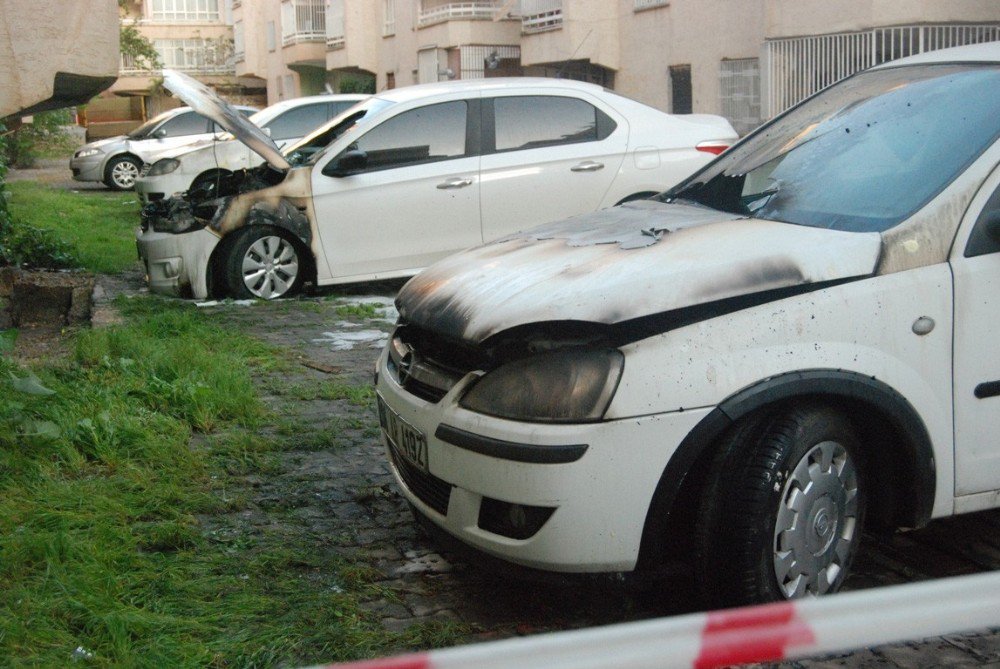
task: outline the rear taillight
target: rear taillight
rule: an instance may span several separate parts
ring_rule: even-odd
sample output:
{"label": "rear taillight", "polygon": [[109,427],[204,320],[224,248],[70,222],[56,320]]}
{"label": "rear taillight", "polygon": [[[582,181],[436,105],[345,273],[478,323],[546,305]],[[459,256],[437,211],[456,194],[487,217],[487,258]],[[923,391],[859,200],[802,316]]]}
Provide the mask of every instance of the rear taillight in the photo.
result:
{"label": "rear taillight", "polygon": [[715,155],[719,155],[730,147],[730,143],[723,140],[709,140],[697,144],[695,148],[699,151],[709,153]]}

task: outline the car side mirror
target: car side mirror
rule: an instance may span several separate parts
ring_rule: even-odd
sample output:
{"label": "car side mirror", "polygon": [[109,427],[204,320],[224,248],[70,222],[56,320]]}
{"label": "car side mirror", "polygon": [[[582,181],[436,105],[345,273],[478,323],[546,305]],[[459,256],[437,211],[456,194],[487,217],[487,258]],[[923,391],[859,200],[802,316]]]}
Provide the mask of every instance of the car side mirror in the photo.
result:
{"label": "car side mirror", "polygon": [[163,138],[167,137],[167,132],[164,128],[160,128],[153,133],[153,136],[157,139],[163,139]]}
{"label": "car side mirror", "polygon": [[344,153],[339,159],[328,164],[323,171],[323,175],[339,178],[349,176],[357,173],[365,169],[368,163],[368,157],[367,153],[359,149],[351,149]]}

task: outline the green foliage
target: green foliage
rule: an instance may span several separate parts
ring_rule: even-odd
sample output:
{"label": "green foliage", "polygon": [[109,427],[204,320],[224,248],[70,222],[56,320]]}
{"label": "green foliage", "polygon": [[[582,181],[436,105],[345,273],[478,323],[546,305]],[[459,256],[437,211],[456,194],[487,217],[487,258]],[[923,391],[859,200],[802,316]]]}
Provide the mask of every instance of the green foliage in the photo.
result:
{"label": "green foliage", "polygon": [[7,134],[2,148],[6,164],[13,167],[22,168],[32,167],[41,153],[50,149],[54,146],[64,145],[72,141],[63,130],[63,127],[71,123],[70,113],[66,110],[55,110],[35,114],[31,123],[20,125]]}
{"label": "green foliage", "polygon": [[339,305],[335,309],[336,314],[343,318],[353,317],[360,319],[369,319],[377,317],[377,305],[373,303],[358,303],[354,304]]}
{"label": "green foliage", "polygon": [[[140,33],[133,23],[120,20],[120,51],[134,68],[148,70],[159,69],[163,67],[159,54],[150,40]],[[117,0],[122,18],[126,18],[126,7],[129,0]]]}
{"label": "green foliage", "polygon": [[374,94],[376,82],[374,76],[352,76],[341,79],[338,87],[341,94]]}
{"label": "green foliage", "polygon": [[[119,273],[136,265],[134,232],[138,219],[139,206],[134,193],[73,192],[30,181],[19,181],[11,185],[10,210],[16,222],[14,228],[19,236],[37,239],[39,234],[26,232],[29,227],[49,231],[42,239],[61,240],[66,246],[49,250],[71,252],[74,260],[70,265],[101,273]],[[35,266],[57,266],[54,262],[47,263],[36,257]],[[22,250],[21,255],[30,255]]]}
{"label": "green foliage", "polygon": [[62,269],[79,267],[74,246],[58,238],[52,231],[19,224],[10,224],[6,233],[0,232],[0,266],[7,265],[29,268]]}

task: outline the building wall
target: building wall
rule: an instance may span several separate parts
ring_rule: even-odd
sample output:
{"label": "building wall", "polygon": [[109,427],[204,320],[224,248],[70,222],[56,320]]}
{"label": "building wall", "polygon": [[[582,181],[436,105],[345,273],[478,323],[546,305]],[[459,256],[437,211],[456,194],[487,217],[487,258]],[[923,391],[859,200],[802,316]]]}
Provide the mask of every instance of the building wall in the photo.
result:
{"label": "building wall", "polygon": [[909,0],[888,2],[884,0],[840,0],[836,2],[824,2],[817,0],[767,0],[766,33],[768,38],[789,37],[852,31],[884,26],[909,24],[964,22],[983,22],[1000,20],[1000,2],[996,0]]}
{"label": "building wall", "polygon": [[77,0],[69,4],[63,0],[33,0],[28,11],[21,0],[0,0],[0,118],[10,115],[81,104],[111,85],[118,74],[119,52],[118,8],[114,0]]}
{"label": "building wall", "polygon": [[571,60],[586,60],[595,65],[618,71],[622,65],[620,48],[622,37],[619,17],[620,9],[616,0],[562,0],[562,27],[552,30],[524,35],[521,42],[522,64],[527,66],[556,63]]}

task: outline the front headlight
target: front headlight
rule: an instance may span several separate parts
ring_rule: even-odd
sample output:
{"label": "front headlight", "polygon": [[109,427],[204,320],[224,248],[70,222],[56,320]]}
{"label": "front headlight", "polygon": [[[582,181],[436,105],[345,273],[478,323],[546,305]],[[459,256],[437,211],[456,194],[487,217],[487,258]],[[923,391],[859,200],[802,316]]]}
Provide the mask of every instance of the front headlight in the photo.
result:
{"label": "front headlight", "polygon": [[168,174],[173,172],[181,165],[178,159],[167,158],[156,161],[147,172],[147,176],[156,176]]}
{"label": "front headlight", "polygon": [[619,350],[565,349],[518,360],[504,365],[484,375],[467,391],[460,401],[461,407],[477,412],[503,418],[535,422],[591,422],[601,420],[617,388],[624,365],[624,357]]}
{"label": "front headlight", "polygon": [[84,158],[93,156],[101,154],[103,152],[99,149],[95,148],[91,148],[89,149],[83,149],[77,152],[75,155],[76,158]]}

